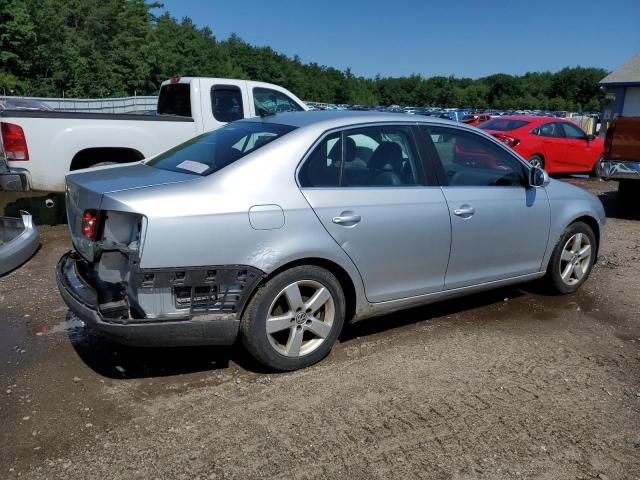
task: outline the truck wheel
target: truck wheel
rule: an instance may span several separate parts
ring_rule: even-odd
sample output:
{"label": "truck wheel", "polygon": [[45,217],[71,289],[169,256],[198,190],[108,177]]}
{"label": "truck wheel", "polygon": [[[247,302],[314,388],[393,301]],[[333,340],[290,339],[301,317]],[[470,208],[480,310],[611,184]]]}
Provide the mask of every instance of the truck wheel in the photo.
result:
{"label": "truck wheel", "polygon": [[343,292],[339,282],[333,274],[323,268],[308,265],[295,267],[278,274],[258,290],[250,302],[241,320],[240,333],[242,342],[247,351],[258,361],[270,369],[278,371],[291,371],[309,366],[321,360],[329,353],[342,329],[345,315],[345,301]]}
{"label": "truck wheel", "polygon": [[603,172],[602,163],[604,159],[603,155],[600,155],[594,164],[592,169],[589,173],[590,178],[591,177],[596,178],[601,176]]}
{"label": "truck wheel", "polygon": [[596,242],[594,232],[586,223],[576,222],[566,229],[555,247],[548,266],[547,277],[549,284],[557,293],[566,294],[575,292],[586,280],[589,276],[594,263],[596,252]]}
{"label": "truck wheel", "polygon": [[539,155],[532,155],[527,161],[534,167],[542,168],[543,169],[545,168],[544,159]]}

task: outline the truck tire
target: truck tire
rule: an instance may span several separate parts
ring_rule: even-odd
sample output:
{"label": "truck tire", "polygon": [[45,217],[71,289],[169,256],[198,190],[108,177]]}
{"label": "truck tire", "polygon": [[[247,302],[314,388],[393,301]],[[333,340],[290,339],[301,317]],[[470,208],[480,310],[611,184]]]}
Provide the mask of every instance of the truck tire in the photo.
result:
{"label": "truck tire", "polygon": [[263,365],[274,371],[292,371],[309,366],[323,359],[330,351],[336,341],[343,327],[345,315],[345,299],[340,283],[332,273],[320,267],[311,265],[303,265],[286,270],[269,280],[259,289],[251,300],[241,319],[240,332],[241,341],[250,355]]}

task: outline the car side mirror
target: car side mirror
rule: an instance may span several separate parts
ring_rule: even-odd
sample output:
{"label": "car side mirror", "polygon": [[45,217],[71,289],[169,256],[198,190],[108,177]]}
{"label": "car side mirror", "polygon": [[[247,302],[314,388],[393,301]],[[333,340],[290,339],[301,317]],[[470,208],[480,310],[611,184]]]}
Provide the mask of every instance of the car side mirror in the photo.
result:
{"label": "car side mirror", "polygon": [[529,182],[530,186],[536,188],[546,187],[550,182],[550,178],[547,172],[541,168],[537,167],[533,167],[530,169]]}
{"label": "car side mirror", "polygon": [[596,135],[592,134],[588,135],[587,136],[587,141],[592,141],[597,138]]}

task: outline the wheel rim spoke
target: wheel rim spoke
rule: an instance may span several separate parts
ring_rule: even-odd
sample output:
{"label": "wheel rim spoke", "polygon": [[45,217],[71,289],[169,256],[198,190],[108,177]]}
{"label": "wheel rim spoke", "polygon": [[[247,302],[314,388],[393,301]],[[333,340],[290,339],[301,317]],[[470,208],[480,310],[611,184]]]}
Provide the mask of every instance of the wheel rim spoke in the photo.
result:
{"label": "wheel rim spoke", "polygon": [[591,246],[589,245],[587,245],[581,249],[578,253],[580,259],[582,260],[590,256],[591,254]]}
{"label": "wheel rim spoke", "polygon": [[286,354],[290,356],[298,356],[300,353],[300,349],[302,344],[303,336],[303,328],[292,327],[289,336],[285,349]]}
{"label": "wheel rim spoke", "polygon": [[321,338],[326,338],[329,334],[331,330],[331,326],[327,324],[322,321],[312,317],[310,324],[305,327],[315,335]]}
{"label": "wheel rim spoke", "polygon": [[285,289],[284,293],[288,303],[291,311],[295,311],[302,308],[304,306],[301,295],[299,287],[297,283],[295,283],[290,285]]}
{"label": "wheel rim spoke", "polygon": [[561,276],[564,281],[568,281],[570,279],[571,275],[573,272],[573,265],[572,263],[568,263],[561,275]]}
{"label": "wheel rim spoke", "polygon": [[580,280],[584,275],[585,271],[583,265],[579,263],[573,268],[573,271],[577,280]]}
{"label": "wheel rim spoke", "polygon": [[305,306],[308,311],[309,309],[311,314],[315,314],[331,297],[331,296],[327,288],[321,287],[323,288],[318,289],[316,293],[309,299]]}
{"label": "wheel rim spoke", "polygon": [[572,259],[572,253],[566,249],[562,251],[561,258],[562,261],[571,261]]}
{"label": "wheel rim spoke", "polygon": [[582,233],[577,233],[574,237],[572,248],[572,251],[575,253],[579,251],[582,245]]}
{"label": "wheel rim spoke", "polygon": [[275,333],[291,328],[292,315],[288,314],[282,316],[270,317],[268,318],[266,327],[269,334]]}

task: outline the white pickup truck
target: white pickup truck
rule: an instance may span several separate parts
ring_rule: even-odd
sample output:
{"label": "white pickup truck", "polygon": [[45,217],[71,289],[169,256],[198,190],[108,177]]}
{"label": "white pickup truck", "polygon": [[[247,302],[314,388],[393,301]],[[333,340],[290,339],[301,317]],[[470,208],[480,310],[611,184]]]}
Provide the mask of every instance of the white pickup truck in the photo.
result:
{"label": "white pickup truck", "polygon": [[129,163],[153,156],[204,132],[213,130],[235,120],[277,112],[307,110],[307,106],[291,92],[279,86],[260,82],[214,78],[183,77],[164,81],[161,87],[155,115],[84,113],[73,113],[49,111],[7,110],[0,113],[0,191],[19,191],[34,190],[56,192],[64,192],[65,176],[69,171],[110,163]]}

